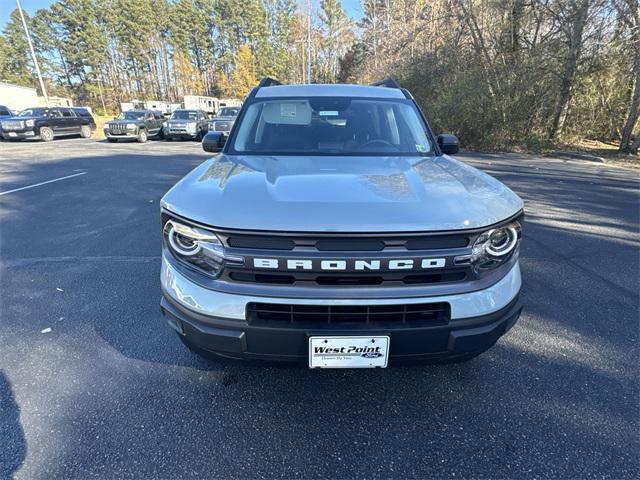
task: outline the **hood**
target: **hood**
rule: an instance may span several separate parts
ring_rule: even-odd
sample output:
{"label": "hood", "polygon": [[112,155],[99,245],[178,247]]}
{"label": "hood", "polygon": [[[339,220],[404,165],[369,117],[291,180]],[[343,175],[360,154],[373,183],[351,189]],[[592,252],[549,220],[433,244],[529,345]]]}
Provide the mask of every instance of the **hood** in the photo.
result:
{"label": "hood", "polygon": [[131,120],[123,119],[119,119],[115,120],[111,120],[107,122],[105,122],[105,125],[116,124],[128,124],[132,123],[136,124],[144,121],[142,120],[135,120],[129,119]]}
{"label": "hood", "polygon": [[519,212],[524,207],[521,199],[502,183],[472,167],[447,156],[429,157],[243,156],[219,155],[199,166],[174,186],[163,198],[161,206],[181,216],[206,225],[231,229],[303,232],[403,232],[456,230],[482,227],[499,222]]}
{"label": "hood", "polygon": [[3,121],[20,121],[33,120],[41,118],[42,117],[34,116],[24,116],[22,117],[14,115],[12,116],[0,116],[0,120]]}

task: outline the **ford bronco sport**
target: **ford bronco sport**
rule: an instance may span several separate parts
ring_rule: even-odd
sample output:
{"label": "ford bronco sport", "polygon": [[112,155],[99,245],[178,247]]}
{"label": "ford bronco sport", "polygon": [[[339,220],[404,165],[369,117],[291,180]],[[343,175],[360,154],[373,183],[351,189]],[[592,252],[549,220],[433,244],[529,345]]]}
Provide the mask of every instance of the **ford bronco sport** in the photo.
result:
{"label": "ford bronco sport", "polygon": [[488,349],[516,323],[522,308],[519,297],[521,278],[518,261],[523,215],[523,201],[501,182],[447,155],[458,152],[458,141],[452,134],[435,137],[412,95],[391,79],[372,86],[342,85],[283,85],[265,78],[248,96],[228,137],[222,132],[209,132],[203,141],[204,150],[222,152],[193,170],[165,195],[161,203],[163,245],[161,275],[163,314],[188,347],[201,354],[215,353],[238,358],[306,362],[311,368],[382,367],[408,360],[425,360],[437,363],[468,360]]}

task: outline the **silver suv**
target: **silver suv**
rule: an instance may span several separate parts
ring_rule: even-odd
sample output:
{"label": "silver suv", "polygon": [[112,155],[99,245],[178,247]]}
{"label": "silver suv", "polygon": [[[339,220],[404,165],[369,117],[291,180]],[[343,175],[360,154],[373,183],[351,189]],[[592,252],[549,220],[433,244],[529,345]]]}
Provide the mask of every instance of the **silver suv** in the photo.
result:
{"label": "silver suv", "polygon": [[521,280],[518,258],[523,217],[523,201],[501,182],[449,156],[458,152],[458,140],[452,135],[435,136],[410,93],[391,80],[371,86],[347,85],[283,85],[266,78],[248,96],[229,136],[222,132],[209,132],[202,142],[205,150],[220,153],[193,170],[162,198],[162,312],[187,346],[200,354],[216,353],[237,358],[304,362],[313,368],[382,367],[406,361],[452,362],[467,360],[490,348],[517,321],[522,308],[519,296]]}

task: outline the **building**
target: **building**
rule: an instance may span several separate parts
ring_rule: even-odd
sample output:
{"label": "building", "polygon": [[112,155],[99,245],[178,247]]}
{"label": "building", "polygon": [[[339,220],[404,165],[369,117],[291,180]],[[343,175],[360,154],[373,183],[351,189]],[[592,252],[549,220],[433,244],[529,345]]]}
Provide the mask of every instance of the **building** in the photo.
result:
{"label": "building", "polygon": [[0,82],[0,105],[6,106],[14,112],[18,112],[27,108],[33,107],[39,105],[37,93],[35,88],[21,86],[4,82]]}

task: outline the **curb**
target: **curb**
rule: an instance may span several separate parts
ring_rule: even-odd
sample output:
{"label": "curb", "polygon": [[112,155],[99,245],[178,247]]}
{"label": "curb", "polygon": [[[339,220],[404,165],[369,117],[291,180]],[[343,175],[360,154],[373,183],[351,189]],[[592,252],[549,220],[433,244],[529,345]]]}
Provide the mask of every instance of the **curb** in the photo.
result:
{"label": "curb", "polygon": [[590,154],[581,152],[567,151],[554,151],[546,153],[545,156],[566,157],[566,158],[577,159],[595,162],[600,163],[607,163],[605,158]]}

